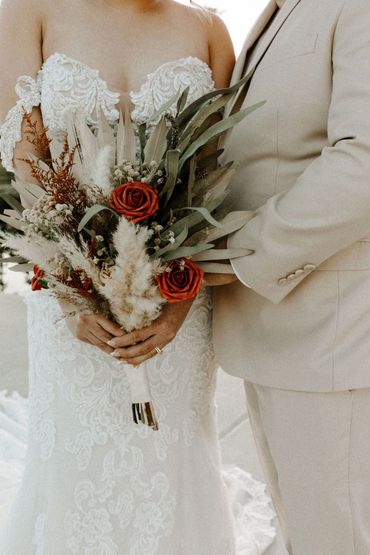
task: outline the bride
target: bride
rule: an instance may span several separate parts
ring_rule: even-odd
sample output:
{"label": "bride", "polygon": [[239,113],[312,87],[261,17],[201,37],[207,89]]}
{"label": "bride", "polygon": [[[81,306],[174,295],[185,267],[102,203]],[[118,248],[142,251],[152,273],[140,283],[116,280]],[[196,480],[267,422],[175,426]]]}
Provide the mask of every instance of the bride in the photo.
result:
{"label": "bride", "polygon": [[[45,289],[28,295],[28,326],[30,377],[28,445],[24,476],[5,528],[0,553],[4,555],[224,555],[261,553],[272,539],[267,503],[264,529],[247,513],[241,526],[240,515],[233,515],[221,472],[214,399],[216,373],[211,343],[211,302],[206,290],[194,301],[169,305],[149,330],[125,336],[116,324],[94,314],[62,318],[71,308],[59,305]],[[190,86],[189,103],[215,87],[227,87],[235,60],[228,32],[218,18],[201,10],[169,0],[2,0],[0,7],[0,116],[2,121],[0,147],[3,165],[22,179],[29,180],[28,166],[19,160],[33,150],[25,136],[22,118],[26,110],[57,139],[64,135],[68,111],[82,112],[89,124],[95,126],[101,111],[114,126],[120,110],[130,106],[133,122],[147,120],[178,91]],[[127,365],[146,364],[160,427],[158,432],[132,422],[126,372]],[[252,500],[245,475],[244,494]],[[240,518],[237,532],[234,518]]]}

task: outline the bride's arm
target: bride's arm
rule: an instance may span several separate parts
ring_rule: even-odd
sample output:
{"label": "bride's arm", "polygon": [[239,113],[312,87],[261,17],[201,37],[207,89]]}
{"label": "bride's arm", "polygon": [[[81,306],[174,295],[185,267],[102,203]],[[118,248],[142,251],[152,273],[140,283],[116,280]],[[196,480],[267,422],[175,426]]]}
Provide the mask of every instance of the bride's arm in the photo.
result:
{"label": "bride's arm", "polygon": [[[41,126],[42,122],[40,112],[37,106],[39,93],[35,80],[42,63],[42,16],[41,9],[42,3],[38,0],[1,0],[0,5],[0,111],[2,160],[7,169],[14,172],[20,179],[30,179],[30,173],[28,165],[18,160],[35,149],[25,138],[25,125],[22,121],[21,115],[23,106],[32,109],[32,119]],[[17,80],[22,76],[26,76],[26,79]],[[18,95],[15,91],[18,81]]]}
{"label": "bride's arm", "polygon": [[223,88],[229,86],[232,74],[235,64],[235,54],[233,44],[227,28],[225,24],[219,16],[212,14],[208,25],[209,39],[209,60],[216,88]]}

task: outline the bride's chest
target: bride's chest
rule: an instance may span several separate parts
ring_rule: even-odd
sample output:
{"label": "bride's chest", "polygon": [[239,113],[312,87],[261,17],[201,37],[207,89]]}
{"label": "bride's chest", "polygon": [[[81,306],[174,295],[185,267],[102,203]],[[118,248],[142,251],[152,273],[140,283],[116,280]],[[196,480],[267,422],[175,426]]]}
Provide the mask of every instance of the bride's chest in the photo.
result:
{"label": "bride's chest", "polygon": [[[90,125],[96,124],[100,113],[103,113],[112,125],[118,120],[120,110],[129,107],[132,111],[132,116],[135,121],[146,121],[152,118],[161,106],[183,90],[189,88],[189,103],[213,88],[212,74],[208,65],[198,58],[189,56],[161,64],[154,72],[148,74],[139,88],[135,91],[123,93],[109,86],[105,80],[101,78],[100,72],[77,60],[60,53],[55,53],[47,58],[37,77],[41,98],[41,106],[44,123],[50,130],[64,130],[66,126],[66,116],[69,111],[78,111],[84,115]],[[176,109],[174,104],[172,111]]]}

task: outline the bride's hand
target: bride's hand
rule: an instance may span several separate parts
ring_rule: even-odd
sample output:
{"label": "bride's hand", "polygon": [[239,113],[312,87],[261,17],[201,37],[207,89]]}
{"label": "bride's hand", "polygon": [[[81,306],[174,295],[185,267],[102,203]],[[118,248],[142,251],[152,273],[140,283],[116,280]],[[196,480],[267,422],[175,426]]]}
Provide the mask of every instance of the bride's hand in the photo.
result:
{"label": "bride's hand", "polygon": [[116,324],[101,315],[95,314],[79,314],[69,315],[67,310],[66,322],[73,335],[80,341],[93,345],[108,354],[112,353],[114,349],[108,345],[108,342],[119,335],[122,335],[122,329]]}
{"label": "bride's hand", "polygon": [[111,340],[108,344],[115,349],[113,354],[117,359],[134,366],[138,365],[158,354],[156,348],[161,350],[175,338],[189,311],[193,301],[185,301],[171,304],[169,303],[165,305],[161,315],[151,325],[146,327],[141,330],[122,335]]}
{"label": "bride's hand", "polygon": [[[206,273],[204,279],[204,284],[207,286],[220,286],[229,284],[238,280],[235,274],[225,273]],[[216,249],[227,249],[227,237],[224,237],[215,242]],[[225,264],[229,265],[231,263],[227,260],[215,260],[220,264]]]}
{"label": "bride's hand", "polygon": [[204,284],[207,286],[218,286],[227,285],[236,281],[237,281],[237,278],[235,274],[212,273],[206,273],[204,279]]}

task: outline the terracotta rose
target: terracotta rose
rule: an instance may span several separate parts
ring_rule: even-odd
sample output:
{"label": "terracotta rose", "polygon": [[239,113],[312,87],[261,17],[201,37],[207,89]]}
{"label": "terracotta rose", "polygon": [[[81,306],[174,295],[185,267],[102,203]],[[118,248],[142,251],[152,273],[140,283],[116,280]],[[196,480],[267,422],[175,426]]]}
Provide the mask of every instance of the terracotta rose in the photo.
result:
{"label": "terracotta rose", "polygon": [[172,261],[169,265],[167,271],[165,271],[157,277],[157,283],[161,296],[169,302],[174,303],[195,298],[201,290],[204,274],[203,270],[190,259],[183,258],[181,259]]}
{"label": "terracotta rose", "polygon": [[148,184],[141,182],[125,182],[114,189],[111,196],[110,208],[119,214],[123,215],[128,220],[136,223],[146,219],[155,214],[159,210],[158,191]]}

